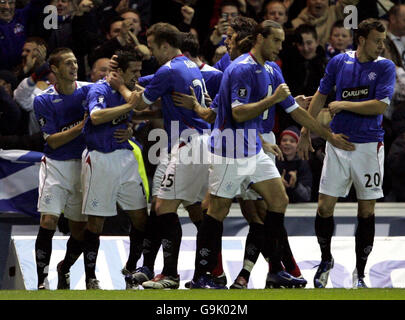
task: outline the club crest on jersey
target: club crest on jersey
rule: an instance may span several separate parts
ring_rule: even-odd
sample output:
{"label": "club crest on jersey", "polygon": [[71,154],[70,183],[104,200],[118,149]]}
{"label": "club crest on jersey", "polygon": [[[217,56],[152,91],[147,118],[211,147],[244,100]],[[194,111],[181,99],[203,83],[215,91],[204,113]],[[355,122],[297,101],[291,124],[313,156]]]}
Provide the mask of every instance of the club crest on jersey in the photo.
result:
{"label": "club crest on jersey", "polygon": [[377,75],[375,72],[370,72],[368,75],[368,79],[371,81],[375,80]]}
{"label": "club crest on jersey", "polygon": [[46,119],[44,117],[40,117],[38,121],[41,127],[43,127],[46,123]]}
{"label": "club crest on jersey", "polygon": [[342,99],[347,100],[354,100],[367,98],[369,94],[369,86],[359,86],[361,87],[348,88],[344,88],[342,91]]}
{"label": "club crest on jersey", "polygon": [[247,95],[247,89],[245,88],[239,88],[238,92],[238,96],[242,98],[245,98]]}
{"label": "club crest on jersey", "polygon": [[104,99],[105,99],[103,95],[100,95],[97,99],[98,103],[100,103],[100,104],[104,103]]}

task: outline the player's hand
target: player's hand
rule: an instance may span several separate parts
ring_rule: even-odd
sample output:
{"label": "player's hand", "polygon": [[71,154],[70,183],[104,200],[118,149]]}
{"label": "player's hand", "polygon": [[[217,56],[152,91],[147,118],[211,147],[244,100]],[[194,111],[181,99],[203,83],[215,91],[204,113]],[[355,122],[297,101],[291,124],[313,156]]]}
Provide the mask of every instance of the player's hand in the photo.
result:
{"label": "player's hand", "polygon": [[86,121],[89,117],[89,113],[87,112],[85,112],[84,115],[83,120],[77,125],[80,130],[83,129],[84,125],[85,125]]}
{"label": "player's hand", "polygon": [[119,91],[120,87],[124,85],[124,81],[121,75],[114,71],[113,71],[108,74],[108,82],[112,88],[118,91]]}
{"label": "player's hand", "polygon": [[296,102],[297,102],[299,106],[306,110],[307,110],[312,99],[312,96],[307,97],[304,95],[299,95],[295,97],[294,98]]}
{"label": "player's hand", "polygon": [[289,88],[287,84],[285,83],[283,83],[279,85],[276,90],[272,96],[276,99],[275,103],[278,103],[286,99],[291,93]]}
{"label": "player's hand", "polygon": [[354,151],[355,149],[355,145],[352,143],[348,141],[349,137],[343,134],[338,134],[332,133],[331,138],[327,140],[331,143],[331,144],[337,148],[348,151]]}
{"label": "player's hand", "polygon": [[273,144],[266,142],[263,141],[262,144],[263,149],[265,152],[269,152],[275,155],[278,160],[284,161],[283,153],[282,152],[280,148],[275,144]]}
{"label": "player's hand", "polygon": [[118,143],[122,143],[126,141],[132,137],[133,135],[133,131],[132,127],[128,122],[128,126],[127,129],[119,129],[115,130],[113,135],[115,139],[116,139]]}
{"label": "player's hand", "polygon": [[109,71],[116,70],[118,67],[118,62],[115,60],[119,57],[117,55],[113,55],[110,60],[109,63]]}
{"label": "player's hand", "polygon": [[295,171],[290,171],[288,172],[290,176],[289,186],[290,188],[294,188],[296,186],[297,178],[297,170],[293,170]]}
{"label": "player's hand", "polygon": [[206,91],[204,94],[205,104],[208,108],[212,103],[212,99],[208,93]]}
{"label": "player's hand", "polygon": [[344,110],[344,102],[342,101],[334,101],[330,103],[329,102],[328,108],[331,115],[331,117],[332,117],[336,114]]}
{"label": "player's hand", "polygon": [[190,86],[190,91],[191,95],[184,94],[179,92],[174,92],[172,95],[172,99],[176,107],[182,107],[190,110],[194,110],[194,108],[198,102],[193,88],[191,87]]}
{"label": "player's hand", "polygon": [[298,155],[301,159],[305,160],[309,160],[309,152],[313,152],[315,151],[312,146],[311,139],[309,133],[303,133],[302,129],[301,131],[301,134],[298,141],[297,148]]}
{"label": "player's hand", "polygon": [[133,91],[128,101],[128,104],[132,106],[133,108],[138,105],[140,104],[142,97],[142,91]]}

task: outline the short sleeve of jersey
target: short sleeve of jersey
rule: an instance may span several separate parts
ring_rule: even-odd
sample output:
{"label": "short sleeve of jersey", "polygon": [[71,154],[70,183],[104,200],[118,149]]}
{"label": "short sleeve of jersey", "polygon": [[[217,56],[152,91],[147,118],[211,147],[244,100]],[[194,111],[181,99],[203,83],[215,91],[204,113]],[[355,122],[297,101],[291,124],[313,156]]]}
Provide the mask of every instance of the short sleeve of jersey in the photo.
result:
{"label": "short sleeve of jersey", "polygon": [[54,113],[52,108],[47,104],[46,95],[41,95],[34,98],[34,110],[36,118],[40,124],[41,130],[44,134],[49,135],[53,134],[58,132],[57,124]]}
{"label": "short sleeve of jersey", "polygon": [[379,78],[377,78],[378,82],[376,86],[375,99],[390,104],[393,94],[395,85],[396,77],[396,72],[394,63],[391,60],[385,59],[380,62],[381,64],[381,70]]}
{"label": "short sleeve of jersey", "polygon": [[318,89],[321,94],[327,95],[334,87],[336,83],[336,72],[339,62],[343,55],[338,55],[334,57],[328,62],[328,63],[325,70],[325,74],[323,78],[321,79],[319,89]]}
{"label": "short sleeve of jersey", "polygon": [[142,85],[140,86],[145,87],[150,83],[154,76],[153,74],[145,76],[139,78],[138,81],[139,85]]}
{"label": "short sleeve of jersey", "polygon": [[210,109],[216,113],[218,113],[218,106],[219,94],[217,94],[209,107]]}
{"label": "short sleeve of jersey", "polygon": [[170,87],[172,83],[171,84],[170,72],[170,68],[166,66],[162,66],[154,75],[149,84],[145,88],[145,90],[142,96],[145,103],[151,104],[166,93]]}
{"label": "short sleeve of jersey", "polygon": [[[284,110],[285,112],[289,113],[299,107],[294,98],[290,95],[286,98],[286,99],[278,103]],[[285,81],[280,68],[276,63],[273,63],[272,66],[274,68],[275,76],[275,86],[273,90],[275,91],[280,84],[285,83]]]}
{"label": "short sleeve of jersey", "polygon": [[249,103],[252,92],[253,83],[251,78],[250,73],[244,72],[244,68],[242,66],[235,68],[232,72],[230,76],[231,90],[231,102],[232,108],[236,107],[236,106]]}
{"label": "short sleeve of jersey", "polygon": [[97,85],[92,87],[88,93],[88,110],[89,114],[97,110],[99,110],[107,108],[106,99],[107,92],[104,86]]}

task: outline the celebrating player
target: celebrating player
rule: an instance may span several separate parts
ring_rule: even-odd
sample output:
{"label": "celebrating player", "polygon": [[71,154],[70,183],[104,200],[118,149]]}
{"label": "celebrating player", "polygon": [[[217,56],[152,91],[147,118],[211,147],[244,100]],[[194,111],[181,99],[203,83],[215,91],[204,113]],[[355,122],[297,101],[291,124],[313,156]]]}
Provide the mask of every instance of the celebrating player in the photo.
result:
{"label": "celebrating player", "polygon": [[[331,240],[334,230],[333,212],[338,198],[347,196],[352,184],[354,184],[358,201],[358,224],[355,237],[356,267],[353,274],[353,286],[357,288],[366,287],[364,276],[366,262],[373,245],[375,230],[375,220],[374,211],[376,199],[383,197],[382,187],[384,162],[383,129],[381,125],[384,111],[392,98],[395,81],[395,66],[392,61],[379,56],[384,48],[385,29],[382,23],[374,19],[368,19],[361,22],[356,33],[357,50],[340,54],[332,58],[329,62],[319,87],[310,104],[309,111],[312,116],[316,117],[325,103],[329,92],[336,86],[336,101],[331,102],[328,107],[333,119],[330,126],[334,133],[344,134],[356,146],[354,151],[342,150],[328,143],[320,182],[318,206],[315,222],[315,231],[320,247],[322,259],[314,278],[314,287],[319,288],[326,288],[329,274],[335,263],[331,253]],[[308,151],[312,150],[309,128],[302,128],[298,148],[303,159],[308,159]]]}
{"label": "celebrating player", "polygon": [[[162,289],[176,289],[179,285],[179,277],[177,271],[178,256],[180,247],[182,232],[177,213],[178,206],[182,203],[191,204],[203,199],[207,187],[208,173],[208,166],[201,161],[188,163],[181,163],[189,151],[200,150],[200,145],[204,143],[204,138],[203,131],[209,129],[209,124],[198,117],[195,112],[174,106],[171,94],[174,91],[189,93],[191,86],[195,89],[198,101],[204,106],[204,90],[203,79],[197,65],[184,56],[179,48],[181,43],[181,34],[176,27],[166,23],[157,23],[148,29],[147,34],[148,45],[156,59],[162,65],[150,80],[142,94],[136,92],[132,93],[138,96],[140,106],[147,107],[161,97],[164,127],[168,135],[168,149],[170,159],[158,192],[156,206],[155,232],[161,240],[164,256],[164,267],[161,274],[148,281],[142,283],[143,288]],[[180,137],[172,137],[171,134],[173,126],[178,128]],[[191,135],[182,136],[182,132],[189,133],[191,129]],[[120,91],[126,89],[121,87]],[[194,178],[198,176],[198,181]]]}
{"label": "celebrating player", "polygon": [[49,64],[57,80],[57,84],[48,88],[34,100],[34,108],[36,117],[40,125],[45,139],[44,156],[41,162],[39,186],[38,210],[41,214],[40,226],[35,245],[35,251],[38,280],[38,289],[48,289],[47,278],[52,248],[52,239],[55,232],[59,216],[62,212],[69,221],[71,235],[67,243],[67,249],[65,259],[58,264],[58,289],[69,289],[70,276],[69,270],[82,252],[83,234],[86,223],[87,217],[81,214],[82,197],[80,184],[81,168],[81,158],[85,145],[81,131],[86,117],[83,106],[86,102],[87,94],[90,87],[90,83],[76,81],[78,68],[76,57],[69,48],[58,48],[53,51],[49,58]]}
{"label": "celebrating player", "polygon": [[[136,267],[136,262],[130,260],[134,249],[133,242],[139,239],[135,234],[143,231],[147,215],[146,200],[143,183],[138,171],[138,164],[132,152],[133,148],[126,139],[118,140],[114,136],[117,129],[127,129],[127,123],[131,118],[131,112],[134,108],[138,108],[135,95],[127,104],[121,95],[110,87],[109,81],[113,74],[109,73],[106,79],[94,84],[88,94],[88,110],[90,118],[86,123],[83,130],[87,150],[83,157],[83,214],[88,215],[88,224],[84,235],[85,239],[84,256],[86,275],[86,283],[87,289],[99,289],[99,282],[96,277],[95,273],[97,256],[100,242],[99,236],[102,231],[105,217],[117,215],[116,203],[131,217],[132,227],[130,237],[131,244],[130,249],[130,257],[126,265],[127,272],[133,272]],[[122,77],[127,87],[133,88],[141,70],[141,57],[126,51],[117,53],[118,67],[117,71]]]}
{"label": "celebrating player", "polygon": [[285,108],[297,122],[307,125],[337,146],[350,150],[354,147],[340,136],[332,134],[323,128],[303,109],[298,106],[292,97],[286,84],[278,84],[274,76],[273,68],[265,61],[274,59],[280,50],[285,35],[281,25],[272,21],[264,21],[257,29],[253,37],[254,45],[250,52],[235,59],[225,71],[218,96],[218,113],[209,145],[213,156],[209,179],[210,199],[208,212],[205,216],[197,236],[196,266],[191,288],[219,288],[209,273],[216,261],[218,240],[222,235],[222,222],[228,213],[234,196],[240,193],[241,184],[251,184],[251,188],[260,194],[266,202],[267,208],[265,221],[266,249],[273,267],[267,281],[271,287],[301,287],[306,281],[292,276],[283,270],[281,263],[281,244],[285,233],[284,222],[284,215],[288,201],[279,173],[273,161],[264,154],[258,132],[261,119],[260,115],[273,105],[289,98],[290,102]]}

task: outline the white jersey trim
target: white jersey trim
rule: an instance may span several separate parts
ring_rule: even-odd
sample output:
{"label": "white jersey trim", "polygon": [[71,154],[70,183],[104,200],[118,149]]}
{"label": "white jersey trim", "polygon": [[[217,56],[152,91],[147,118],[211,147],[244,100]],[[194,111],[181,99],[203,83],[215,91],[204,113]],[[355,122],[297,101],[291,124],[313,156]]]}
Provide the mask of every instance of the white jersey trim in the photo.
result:
{"label": "white jersey trim", "polygon": [[389,97],[387,97],[385,98],[378,101],[380,101],[387,104],[388,105],[390,105],[391,99],[390,101]]}
{"label": "white jersey trim", "polygon": [[144,93],[143,92],[142,97],[143,101],[147,104],[149,105],[153,104],[153,101],[151,101],[145,97]]}
{"label": "white jersey trim", "polygon": [[294,104],[286,109],[285,110],[286,113],[290,113],[299,107],[298,103],[295,102]]}
{"label": "white jersey trim", "polygon": [[236,107],[240,105],[243,105],[243,103],[239,102],[241,101],[235,100],[231,105],[232,108]]}

